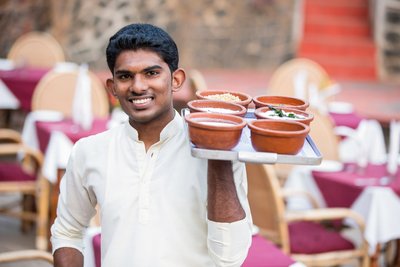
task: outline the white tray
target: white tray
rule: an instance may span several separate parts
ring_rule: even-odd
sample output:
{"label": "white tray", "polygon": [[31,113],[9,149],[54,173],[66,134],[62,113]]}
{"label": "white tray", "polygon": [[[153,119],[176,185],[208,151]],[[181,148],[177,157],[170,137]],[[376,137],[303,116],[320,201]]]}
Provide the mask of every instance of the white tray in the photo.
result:
{"label": "white tray", "polygon": [[[295,155],[290,155],[255,151],[251,144],[250,135],[250,130],[247,126],[243,129],[240,141],[232,150],[218,150],[197,148],[191,143],[191,152],[194,157],[200,158],[222,160],[238,160],[242,162],[246,162],[268,164],[282,163],[283,164],[310,165],[319,165],[322,160],[322,156],[310,136],[307,136],[303,147],[299,153]],[[251,120],[255,119],[253,111],[249,110],[245,117],[246,120]],[[182,109],[182,117],[189,113],[188,109]]]}

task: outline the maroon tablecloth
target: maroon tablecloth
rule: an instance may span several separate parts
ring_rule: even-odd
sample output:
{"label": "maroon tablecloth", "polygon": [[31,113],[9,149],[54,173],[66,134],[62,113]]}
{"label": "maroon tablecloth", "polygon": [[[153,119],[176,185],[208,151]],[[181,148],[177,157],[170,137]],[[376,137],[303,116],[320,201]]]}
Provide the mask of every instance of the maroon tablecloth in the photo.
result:
{"label": "maroon tablecloth", "polygon": [[356,129],[363,118],[359,115],[353,112],[351,113],[343,114],[330,112],[329,114],[334,122],[335,125],[338,126],[346,126],[351,128]]}
{"label": "maroon tablecloth", "polygon": [[[285,254],[279,249],[269,241],[259,235],[255,235],[252,239],[252,244],[249,251],[248,255],[242,267],[287,267],[296,262]],[[99,235],[94,236],[92,241],[96,267],[101,267],[101,234],[97,234]]]}
{"label": "maroon tablecloth", "polygon": [[31,101],[34,89],[40,80],[49,70],[48,68],[19,68],[12,70],[4,71],[0,71],[0,78],[7,86],[14,95],[20,102],[22,110],[27,111],[31,111]]}
{"label": "maroon tablecloth", "polygon": [[[379,186],[379,178],[387,174],[386,169],[386,165],[374,165],[370,164],[361,172],[357,170],[354,164],[347,164],[343,171],[333,172],[313,171],[312,174],[317,185],[328,207],[350,207],[366,186]],[[385,186],[391,187],[393,191],[400,195],[400,171],[398,171],[395,180],[390,184]]]}
{"label": "maroon tablecloth", "polygon": [[108,119],[94,119],[93,124],[91,129],[87,130],[82,129],[78,126],[73,124],[72,119],[66,119],[66,120],[55,122],[48,122],[36,121],[36,127],[39,144],[40,150],[43,152],[45,152],[50,139],[51,133],[53,131],[58,131],[62,132],[73,142],[75,142],[81,138],[101,132],[107,129],[107,125]]}

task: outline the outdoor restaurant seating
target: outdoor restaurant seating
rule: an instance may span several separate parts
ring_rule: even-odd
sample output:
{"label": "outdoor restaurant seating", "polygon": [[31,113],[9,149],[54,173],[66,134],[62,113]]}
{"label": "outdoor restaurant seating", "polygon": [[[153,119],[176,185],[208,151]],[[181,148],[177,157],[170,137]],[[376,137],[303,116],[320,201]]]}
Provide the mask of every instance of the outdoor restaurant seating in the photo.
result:
{"label": "outdoor restaurant seating", "polygon": [[27,230],[32,222],[36,224],[36,248],[44,250],[47,249],[48,239],[47,233],[48,223],[49,199],[49,191],[50,189],[48,181],[42,176],[41,171],[43,160],[43,156],[40,152],[25,145],[21,140],[17,133],[9,129],[0,129],[1,144],[0,145],[0,193],[3,197],[8,194],[12,194],[19,193],[20,197],[16,208],[12,198],[10,203],[5,202],[5,206],[0,207],[0,213],[6,215],[19,218],[21,219],[22,230]]}
{"label": "outdoor restaurant seating", "polygon": [[[72,117],[73,109],[73,103],[75,96],[78,98],[83,98],[87,96],[81,95],[75,91],[80,90],[81,92],[86,84],[78,83],[78,81],[80,70],[64,71],[51,70],[38,83],[34,90],[32,98],[32,111],[45,110],[59,111],[66,117]],[[93,116],[94,117],[104,118],[109,116],[109,100],[104,86],[94,73],[88,70],[87,74],[89,78],[88,85],[90,86],[89,93],[88,103],[82,103],[82,105],[90,105]],[[91,106],[89,102],[93,103]]]}
{"label": "outdoor restaurant seating", "polygon": [[[288,212],[285,206],[285,199],[287,193],[281,188],[273,166],[247,163],[246,168],[247,168],[249,188],[249,198],[254,224],[260,228],[260,234],[279,245],[283,252],[287,253],[295,260],[303,263],[310,267],[315,266],[333,266],[345,263],[357,259],[361,264],[361,266],[369,266],[368,247],[366,240],[363,236],[364,228],[364,221],[361,216],[349,209],[340,208],[336,209],[313,209],[305,211]],[[334,223],[331,225],[327,222],[345,218],[350,218],[357,226],[356,228],[362,241],[360,245],[353,244],[351,241],[341,236],[339,232],[334,231]],[[324,225],[319,223],[324,221]]]}
{"label": "outdoor restaurant seating", "polygon": [[52,67],[58,62],[62,62],[65,61],[65,56],[62,48],[58,41],[49,33],[43,32],[32,31],[22,35],[13,43],[7,56],[8,59],[13,61],[17,66],[26,66],[47,68]]}

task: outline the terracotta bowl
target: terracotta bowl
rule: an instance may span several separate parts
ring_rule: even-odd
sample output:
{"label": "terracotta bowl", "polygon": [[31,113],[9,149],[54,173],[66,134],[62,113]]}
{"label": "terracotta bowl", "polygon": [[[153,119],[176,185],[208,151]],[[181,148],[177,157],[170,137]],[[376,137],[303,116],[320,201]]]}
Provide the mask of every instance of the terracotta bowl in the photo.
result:
{"label": "terracotta bowl", "polygon": [[272,152],[280,154],[296,155],[302,148],[306,137],[310,130],[309,126],[299,122],[278,120],[261,119],[247,122],[251,132],[251,140],[254,150],[261,152]]}
{"label": "terracotta bowl", "polygon": [[297,98],[285,96],[274,96],[263,95],[252,98],[255,105],[256,109],[262,107],[269,105],[280,107],[286,107],[299,109],[304,111],[308,108],[309,104],[307,101]]}
{"label": "terracotta bowl", "polygon": [[185,119],[188,124],[189,132],[189,136],[192,143],[199,148],[222,150],[229,150],[236,146],[240,139],[243,128],[247,125],[244,119],[240,117],[232,115],[200,112],[192,113],[185,116]]}
{"label": "terracotta bowl", "polygon": [[[314,119],[314,115],[305,111],[297,109],[283,107],[285,108],[274,107],[276,108],[271,109],[271,107],[260,107],[254,111],[254,113],[257,119],[268,119],[277,120],[294,121],[301,122],[307,125],[310,125],[311,121]],[[291,117],[294,115],[296,117]]]}
{"label": "terracotta bowl", "polygon": [[234,115],[237,116],[244,117],[247,111],[242,105],[236,104],[232,102],[227,102],[223,101],[199,99],[200,100],[193,100],[188,102],[187,105],[191,113],[192,112],[203,112],[214,113]]}
{"label": "terracotta bowl", "polygon": [[252,97],[246,93],[230,91],[220,90],[205,90],[201,91],[196,91],[196,96],[200,99],[216,100],[220,101],[231,102],[244,106],[247,109],[249,105],[252,101]]}

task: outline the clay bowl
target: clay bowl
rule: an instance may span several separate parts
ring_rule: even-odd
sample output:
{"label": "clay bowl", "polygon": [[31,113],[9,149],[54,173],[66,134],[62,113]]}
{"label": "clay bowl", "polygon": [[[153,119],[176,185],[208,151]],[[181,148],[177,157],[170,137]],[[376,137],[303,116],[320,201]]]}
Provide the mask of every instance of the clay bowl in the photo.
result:
{"label": "clay bowl", "polygon": [[[310,113],[305,111],[292,108],[288,108],[284,107],[285,108],[276,107],[273,109],[270,107],[260,107],[254,111],[254,113],[257,119],[269,119],[276,120],[295,121],[303,123],[309,126],[311,122],[314,118],[313,114]],[[282,116],[278,116],[280,111],[282,112]]]}
{"label": "clay bowl", "polygon": [[196,91],[196,96],[200,99],[216,100],[220,101],[231,102],[244,106],[247,110],[249,104],[252,102],[252,97],[246,93],[230,91],[220,90],[205,90],[201,91]]}
{"label": "clay bowl", "polygon": [[260,152],[272,152],[280,154],[296,155],[302,148],[306,137],[310,130],[309,126],[299,122],[278,120],[261,119],[248,122],[248,126],[251,132],[251,142],[254,149]]}
{"label": "clay bowl", "polygon": [[247,125],[244,119],[238,116],[223,114],[199,112],[195,113],[191,113],[185,116],[185,119],[188,125],[190,141],[197,147],[200,148],[222,150],[229,150],[236,146],[240,139],[243,128]]}
{"label": "clay bowl", "polygon": [[274,96],[262,95],[260,96],[254,97],[253,100],[256,109],[262,107],[270,105],[281,108],[284,107],[294,108],[299,109],[304,111],[308,108],[309,104],[307,101],[297,98],[285,96]]}
{"label": "clay bowl", "polygon": [[191,113],[192,112],[203,112],[223,114],[228,114],[237,116],[244,117],[247,111],[242,105],[236,104],[232,102],[227,102],[223,101],[199,99],[200,100],[193,100],[188,102],[187,105]]}

